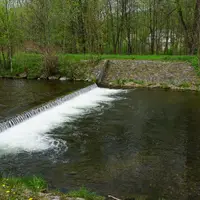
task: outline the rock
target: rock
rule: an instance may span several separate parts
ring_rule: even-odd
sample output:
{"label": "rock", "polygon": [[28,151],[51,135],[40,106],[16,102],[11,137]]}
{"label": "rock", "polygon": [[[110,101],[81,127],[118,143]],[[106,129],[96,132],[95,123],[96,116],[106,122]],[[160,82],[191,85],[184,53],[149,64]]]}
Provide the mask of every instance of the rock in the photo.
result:
{"label": "rock", "polygon": [[69,80],[67,77],[62,77],[58,80],[64,81]]}
{"label": "rock", "polygon": [[25,79],[25,77],[26,79],[28,75],[25,71],[24,73],[19,74],[19,78]]}
{"label": "rock", "polygon": [[[196,85],[200,80],[195,71],[188,63],[180,62],[173,62],[151,61],[129,60],[110,60],[109,64],[109,68],[107,68],[105,75],[103,78],[102,83],[105,86],[113,86],[109,83],[115,83],[114,86],[124,86],[119,83],[115,80],[126,80],[127,84],[125,86],[130,87],[128,88],[135,87],[141,87],[140,85],[129,83],[131,79],[132,80],[140,80],[147,84],[142,84],[142,87],[156,88],[159,87],[166,89],[170,88],[175,89],[170,85],[173,85],[179,88],[180,85],[183,85],[182,90],[186,90],[196,88]],[[98,70],[92,74],[97,74]],[[185,87],[188,83],[190,87]],[[155,83],[161,83],[159,85]],[[97,68],[98,69],[101,67]]]}
{"label": "rock", "polygon": [[92,82],[92,79],[88,78],[84,81],[91,82]]}
{"label": "rock", "polygon": [[58,76],[50,76],[49,75],[48,80],[59,80],[60,77]]}
{"label": "rock", "polygon": [[78,173],[74,171],[73,171],[68,174],[70,175],[76,175]]}
{"label": "rock", "polygon": [[42,74],[40,77],[40,79],[47,79],[48,77],[48,75],[46,74]]}
{"label": "rock", "polygon": [[27,79],[30,80],[37,80],[38,78],[39,77],[32,76],[28,76]]}
{"label": "rock", "polygon": [[45,197],[46,200],[60,200],[61,198],[61,197],[56,195],[56,196],[50,193],[39,193],[40,198],[41,197]]}
{"label": "rock", "polygon": [[50,197],[50,200],[60,200],[60,197],[58,196],[54,196]]}
{"label": "rock", "polygon": [[84,198],[74,197],[68,197],[67,200],[86,200]]}
{"label": "rock", "polygon": [[43,198],[41,199],[50,200],[59,200],[63,199],[68,200],[86,200],[84,198],[74,197],[66,197],[64,198],[59,195],[55,195],[50,193],[39,193],[39,196]]}
{"label": "rock", "polygon": [[75,81],[82,81],[82,79],[75,79]]}

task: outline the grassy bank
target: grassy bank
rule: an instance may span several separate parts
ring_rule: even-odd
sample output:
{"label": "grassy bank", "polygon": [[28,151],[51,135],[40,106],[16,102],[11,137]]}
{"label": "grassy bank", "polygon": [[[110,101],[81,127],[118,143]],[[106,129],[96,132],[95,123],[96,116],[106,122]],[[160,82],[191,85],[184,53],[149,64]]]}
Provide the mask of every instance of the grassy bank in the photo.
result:
{"label": "grassy bank", "polygon": [[132,55],[114,54],[103,54],[99,55],[89,54],[65,54],[69,59],[82,60],[86,60],[90,59],[94,57],[99,57],[101,59],[128,59],[145,60],[158,60],[181,61],[190,61],[197,56],[181,55]]}
{"label": "grassy bank", "polygon": [[76,191],[72,191],[66,194],[65,194],[58,192],[53,192],[48,190],[48,186],[46,182],[41,178],[35,177],[31,177],[33,178],[0,178],[0,199],[5,200],[48,200],[55,199],[56,196],[58,198],[56,199],[64,200],[68,199],[70,197],[78,198],[83,198],[86,200],[104,200],[104,197],[99,196],[92,192],[91,192],[84,188],[80,188],[80,189]]}
{"label": "grassy bank", "polygon": [[26,78],[31,79],[36,79],[41,77],[42,75],[45,80],[48,76],[65,76],[70,79],[80,79],[84,80],[87,79],[90,72],[91,68],[95,66],[97,62],[98,57],[96,56],[88,56],[86,60],[81,58],[65,55],[57,55],[46,57],[40,54],[36,54],[30,53],[32,54],[24,53],[18,53],[13,56],[12,62],[12,66],[13,70],[8,69],[0,68],[0,76],[5,77],[11,77],[20,78],[21,74],[24,78],[24,74],[28,73],[27,74]]}
{"label": "grassy bank", "polygon": [[[21,74],[27,72],[27,78],[32,79],[38,78],[42,76],[55,75],[59,74],[61,76],[65,76],[71,79],[80,79],[84,80],[87,79],[91,70],[100,60],[107,59],[117,59],[122,60],[126,59],[137,60],[142,60],[167,61],[174,62],[178,61],[189,62],[195,69],[198,75],[200,75],[200,71],[198,67],[198,60],[196,56],[179,56],[157,55],[102,55],[80,54],[61,54],[57,55],[58,61],[52,72],[49,72],[49,69],[45,68],[44,60],[44,56],[40,54],[26,53],[16,53],[13,58],[13,69],[12,74],[9,69],[6,70],[2,68],[0,70],[0,76],[9,77],[17,77]],[[50,65],[50,70],[52,70]]]}
{"label": "grassy bank", "polygon": [[65,54],[65,58],[66,57],[71,60],[88,60],[93,58],[94,59],[115,59],[124,60],[128,59],[141,60],[152,60],[157,61],[155,60],[162,61],[175,61],[188,62],[195,66],[199,65],[198,64],[198,61],[197,56],[183,55],[128,55],[110,54],[94,55],[88,54]]}

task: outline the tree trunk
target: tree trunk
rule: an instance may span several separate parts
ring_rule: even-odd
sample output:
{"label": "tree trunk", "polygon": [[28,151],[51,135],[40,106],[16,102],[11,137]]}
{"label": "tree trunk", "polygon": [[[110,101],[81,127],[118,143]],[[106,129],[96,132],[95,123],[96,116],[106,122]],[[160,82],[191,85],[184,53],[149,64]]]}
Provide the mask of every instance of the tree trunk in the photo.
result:
{"label": "tree trunk", "polygon": [[176,0],[177,8],[181,24],[182,24],[184,31],[185,39],[188,50],[188,52],[191,56],[192,55],[195,53],[195,42],[194,40],[196,31],[195,24],[196,24],[196,20],[198,20],[197,15],[196,17],[197,13],[196,11],[198,7],[197,2],[196,3],[194,17],[193,25],[193,29],[194,30],[190,31],[184,19],[183,11],[180,3],[180,0]]}
{"label": "tree trunk", "polygon": [[1,52],[3,60],[3,67],[6,68],[7,64],[5,55],[3,45],[1,48]]}
{"label": "tree trunk", "polygon": [[198,65],[200,68],[200,0],[196,0],[197,2],[198,14],[197,21],[198,35]]}

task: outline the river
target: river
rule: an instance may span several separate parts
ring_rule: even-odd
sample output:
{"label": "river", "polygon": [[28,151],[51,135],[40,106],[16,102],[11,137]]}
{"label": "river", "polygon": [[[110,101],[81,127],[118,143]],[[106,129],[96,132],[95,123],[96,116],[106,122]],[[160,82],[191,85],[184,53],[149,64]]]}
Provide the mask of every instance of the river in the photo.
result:
{"label": "river", "polygon": [[[47,180],[51,188],[57,188],[64,192],[84,186],[102,195],[110,194],[121,198],[133,196],[136,200],[141,199],[157,200],[162,199],[170,200],[175,199],[190,199],[195,200],[200,199],[200,122],[200,97],[199,93],[141,89],[131,90],[114,90],[97,88],[78,97],[62,107],[46,113],[49,118],[61,116],[62,123],[56,122],[49,130],[43,127],[48,120],[44,115],[40,114],[33,119],[7,131],[0,133],[0,169],[3,174],[18,176],[40,175]],[[67,93],[72,90],[85,86],[80,83],[70,85],[58,82],[22,81],[17,82],[8,80],[10,82],[0,82],[0,105],[4,105],[0,110],[1,119],[20,112],[46,101]],[[55,112],[61,112],[58,116]]]}

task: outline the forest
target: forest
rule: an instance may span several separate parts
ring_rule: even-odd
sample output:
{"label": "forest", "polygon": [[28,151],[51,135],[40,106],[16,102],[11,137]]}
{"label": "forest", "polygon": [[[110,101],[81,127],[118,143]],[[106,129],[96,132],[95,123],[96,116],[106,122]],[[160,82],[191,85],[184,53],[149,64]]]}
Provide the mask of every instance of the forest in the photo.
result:
{"label": "forest", "polygon": [[198,51],[199,27],[200,0],[1,0],[0,3],[0,59],[1,66],[12,66],[12,56],[18,52],[35,53],[41,53],[48,52],[82,54],[92,53],[97,54],[135,54],[144,55],[155,54],[178,55],[196,55]]}

